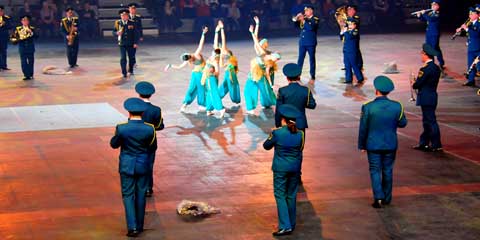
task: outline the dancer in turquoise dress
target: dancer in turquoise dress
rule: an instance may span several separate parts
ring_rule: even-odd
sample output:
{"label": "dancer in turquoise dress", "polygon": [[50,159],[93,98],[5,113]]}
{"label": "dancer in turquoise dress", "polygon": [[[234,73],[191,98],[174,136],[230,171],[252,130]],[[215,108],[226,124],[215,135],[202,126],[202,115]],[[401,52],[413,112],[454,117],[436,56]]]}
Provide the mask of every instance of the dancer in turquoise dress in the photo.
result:
{"label": "dancer in turquoise dress", "polygon": [[220,55],[221,49],[215,49],[211,56],[208,60],[204,69],[201,81],[201,84],[205,87],[206,91],[206,105],[207,115],[214,115],[214,110],[219,111],[221,119],[224,115],[225,111],[220,94],[218,88],[219,63],[220,59]]}
{"label": "dancer in turquoise dress", "polygon": [[192,66],[193,68],[191,75],[191,78],[188,90],[183,101],[183,104],[180,110],[181,112],[185,112],[188,105],[190,105],[197,97],[197,102],[199,106],[199,111],[205,111],[206,102],[206,98],[205,87],[201,84],[202,76],[203,71],[205,66],[205,61],[203,56],[201,53],[203,49],[205,40],[205,35],[208,31],[207,26],[203,30],[201,38],[198,47],[194,53],[186,53],[182,54],[181,58],[183,63],[179,65],[175,65],[169,64],[166,66],[165,71],[171,68],[180,69],[188,65]]}
{"label": "dancer in turquoise dress", "polygon": [[253,40],[255,49],[258,56],[251,60],[250,69],[244,91],[247,113],[253,115],[258,103],[258,92],[260,92],[260,102],[263,108],[269,108],[276,104],[276,96],[273,90],[271,80],[272,74],[276,68],[276,62],[280,59],[280,55],[277,53],[270,53],[261,46],[255,34],[254,26],[250,26],[250,31]]}
{"label": "dancer in turquoise dress", "polygon": [[[215,35],[214,48],[220,48],[221,50],[220,62],[220,66],[224,68],[225,71],[223,79],[223,83],[219,85],[219,89],[220,97],[223,99],[228,93],[232,102],[238,104],[241,102],[241,98],[239,82],[237,77],[238,69],[238,62],[232,51],[227,48],[223,22],[219,20],[216,30]],[[221,44],[221,48],[218,43],[218,33],[221,32],[222,43]]]}

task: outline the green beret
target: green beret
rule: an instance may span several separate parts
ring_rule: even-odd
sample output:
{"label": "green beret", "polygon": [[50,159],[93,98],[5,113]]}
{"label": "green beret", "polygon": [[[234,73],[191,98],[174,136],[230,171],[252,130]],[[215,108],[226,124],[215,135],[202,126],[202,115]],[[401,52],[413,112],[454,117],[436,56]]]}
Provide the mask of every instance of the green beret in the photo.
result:
{"label": "green beret", "polygon": [[301,67],[297,64],[293,63],[287,63],[283,68],[283,72],[286,77],[291,78],[295,78],[300,76],[302,72],[302,71]]}
{"label": "green beret", "polygon": [[374,85],[375,89],[381,92],[390,92],[394,90],[394,85],[393,81],[389,78],[385,76],[377,76],[374,80]]}
{"label": "green beret", "polygon": [[124,107],[128,112],[135,113],[139,113],[144,112],[147,108],[147,104],[142,100],[138,98],[128,98],[124,103]]}

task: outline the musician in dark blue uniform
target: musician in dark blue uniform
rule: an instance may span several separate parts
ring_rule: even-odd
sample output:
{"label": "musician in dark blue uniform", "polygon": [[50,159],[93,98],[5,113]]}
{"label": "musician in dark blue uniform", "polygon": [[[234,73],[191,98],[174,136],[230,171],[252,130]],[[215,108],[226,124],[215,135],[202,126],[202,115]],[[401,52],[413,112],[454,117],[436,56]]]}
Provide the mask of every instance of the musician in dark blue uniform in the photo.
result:
{"label": "musician in dark blue uniform", "polygon": [[413,88],[418,90],[416,105],[421,107],[422,112],[423,132],[420,137],[419,144],[413,147],[415,150],[430,151],[442,151],[440,129],[436,119],[436,115],[435,112],[437,107],[438,101],[437,87],[438,87],[441,71],[440,67],[435,64],[433,60],[434,56],[439,55],[429,44],[424,44],[422,54],[421,52],[422,61],[425,63],[419,71],[417,79],[412,82]]}
{"label": "musician in dark blue uniform", "polygon": [[[347,17],[349,17],[353,18],[357,20],[357,26],[356,28],[359,32],[360,34],[360,22],[361,24],[360,18],[357,14],[358,7],[355,5],[347,5]],[[357,56],[357,62],[360,69],[361,70],[363,70],[363,56],[361,52],[360,43],[360,36],[359,39],[359,44]]]}
{"label": "musician in dark blue uniform", "polygon": [[353,80],[352,69],[357,79],[358,84],[363,83],[364,77],[358,62],[360,32],[356,29],[358,21],[354,18],[349,17],[347,20],[348,28],[343,29],[340,34],[340,39],[343,41],[344,45],[343,49],[345,70],[345,83],[350,84],[354,81]]}
{"label": "musician in dark blue uniform", "polygon": [[277,206],[278,220],[278,230],[273,233],[274,236],[290,235],[296,227],[296,198],[300,179],[300,175],[303,157],[304,137],[304,132],[297,128],[295,121],[301,114],[295,106],[287,104],[283,104],[277,109],[281,116],[281,127],[273,131],[263,145],[266,150],[275,148],[272,166],[274,185],[274,194]]}
{"label": "musician in dark blue uniform", "polygon": [[74,13],[73,8],[69,7],[65,8],[66,17],[62,19],[60,24],[61,32],[64,37],[65,42],[66,46],[67,56],[69,66],[72,68],[78,67],[77,62],[79,47],[79,31],[78,33],[79,26],[79,22],[78,17],[74,17]]}
{"label": "musician in dark blue uniform", "polygon": [[[164,124],[162,115],[161,108],[157,106],[152,104],[150,100],[151,96],[155,93],[155,87],[149,82],[143,81],[136,84],[135,89],[139,96],[147,105],[147,109],[143,113],[142,118],[145,122],[153,125],[156,131],[163,130],[164,128]],[[153,194],[153,170],[155,159],[156,145],[150,153],[150,162],[151,164],[149,170],[147,185],[147,189],[146,196],[150,198]]]}
{"label": "musician in dark blue uniform", "polygon": [[120,148],[119,165],[119,169],[123,202],[125,208],[125,212],[128,232],[126,236],[134,237],[143,231],[146,201],[145,194],[146,196],[148,176],[150,165],[150,155],[151,149],[156,147],[156,136],[154,126],[142,120],[142,114],[147,108],[147,104],[139,98],[129,98],[124,103],[124,107],[129,113],[129,119],[127,123],[117,125],[115,133],[110,142],[112,148]]}
{"label": "musician in dark blue uniform", "polygon": [[393,169],[396,153],[398,147],[397,132],[397,128],[403,128],[407,125],[407,121],[402,104],[396,101],[391,100],[386,96],[395,88],[392,80],[384,76],[378,76],[374,81],[376,98],[369,102],[365,103],[362,107],[359,131],[358,144],[358,148],[364,152],[366,151],[368,156],[371,184],[373,192],[374,201],[371,207],[378,208],[390,204],[392,197]]}
{"label": "musician in dark blue uniform", "polygon": [[13,27],[12,21],[11,17],[4,14],[4,6],[0,4],[0,71],[6,70],[10,70],[7,66],[7,52],[8,44],[10,36],[10,31]]}
{"label": "musician in dark blue uniform", "polygon": [[439,45],[440,39],[440,12],[439,12],[441,0],[432,0],[431,7],[432,11],[428,12],[424,10],[418,13],[417,12],[417,16],[423,21],[427,22],[426,37],[425,43],[426,43],[433,47],[438,53],[437,58],[440,66],[443,70],[445,64],[442,52]]}
{"label": "musician in dark blue uniform", "polygon": [[118,44],[120,49],[121,57],[120,63],[123,77],[126,78],[127,76],[127,54],[128,56],[128,72],[130,75],[134,75],[134,66],[136,62],[135,55],[135,50],[138,46],[139,36],[139,32],[136,26],[135,22],[129,19],[129,10],[125,9],[119,11],[121,19],[116,21],[114,26],[113,35],[118,37]]}
{"label": "musician in dark blue uniform", "polygon": [[[470,22],[468,25],[464,24],[456,31],[459,32],[464,29],[467,33],[468,41],[468,52],[467,65],[467,69],[469,69],[476,57],[480,55],[480,25],[479,21],[480,5],[476,5],[479,7],[473,8],[473,7],[469,9],[469,16]],[[468,75],[468,81],[463,84],[465,86],[475,86],[475,77],[477,72],[475,67]]]}
{"label": "musician in dark blue uniform", "polygon": [[316,73],[316,57],[317,35],[320,21],[318,17],[314,16],[314,10],[312,5],[307,4],[304,8],[304,12],[299,14],[293,19],[295,23],[301,30],[300,34],[299,47],[298,65],[302,68],[307,51],[308,52],[310,65],[310,84],[314,84],[315,77]]}
{"label": "musician in dark blue uniform", "polygon": [[18,44],[18,47],[21,60],[22,71],[24,75],[23,80],[32,80],[34,73],[34,61],[35,45],[34,40],[39,37],[35,27],[30,26],[30,21],[31,17],[29,15],[21,16],[21,21],[22,25],[16,27],[14,33],[12,34],[11,41],[14,44]]}
{"label": "musician in dark blue uniform", "polygon": [[143,32],[142,19],[141,15],[137,14],[138,3],[131,3],[128,5],[129,9],[129,19],[135,22],[135,25],[139,34],[139,40],[142,41],[143,41]]}
{"label": "musician in dark blue uniform", "polygon": [[[281,105],[285,104],[289,104],[295,106],[299,110],[301,114],[296,120],[296,124],[297,128],[305,132],[308,127],[307,119],[305,113],[305,108],[311,109],[315,109],[316,103],[310,89],[304,86],[299,83],[302,70],[300,66],[293,63],[289,63],[284,66],[283,71],[284,75],[286,76],[289,83],[288,86],[283,87],[278,90],[277,98],[276,109],[279,109]],[[281,115],[279,111],[275,111],[275,123],[276,127],[281,127]]]}

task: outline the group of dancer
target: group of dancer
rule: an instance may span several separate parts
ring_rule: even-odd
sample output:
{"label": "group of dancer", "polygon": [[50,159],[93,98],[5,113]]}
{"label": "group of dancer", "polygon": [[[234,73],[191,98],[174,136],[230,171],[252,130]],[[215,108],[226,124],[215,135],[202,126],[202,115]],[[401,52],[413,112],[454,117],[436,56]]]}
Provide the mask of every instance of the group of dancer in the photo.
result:
{"label": "group of dancer", "polygon": [[[215,115],[214,111],[218,112],[222,118],[226,110],[221,100],[229,93],[230,99],[234,104],[240,104],[241,100],[240,87],[238,79],[238,60],[230,49],[227,48],[226,37],[223,22],[219,21],[215,30],[213,50],[210,56],[206,59],[202,54],[205,43],[205,36],[208,31],[207,26],[203,29],[199,44],[195,52],[191,53],[185,53],[181,55],[182,64],[177,65],[169,64],[165,67],[165,71],[172,69],[181,69],[188,65],[192,67],[190,83],[180,111],[185,112],[187,107],[196,99],[199,106],[199,111],[206,111],[208,115]],[[276,96],[273,90],[275,75],[277,68],[277,62],[281,57],[279,53],[273,52],[268,49],[268,39],[263,39],[259,40],[258,35],[260,22],[258,17],[254,17],[255,25],[250,26],[249,30],[252,36],[256,56],[250,61],[250,71],[245,85],[244,96],[246,106],[248,114],[254,114],[254,111],[258,105],[259,94],[260,96],[260,104],[265,108],[269,108],[275,105],[276,101]],[[224,69],[223,80],[219,85],[220,69]],[[221,38],[221,44],[219,41],[219,34]]]}

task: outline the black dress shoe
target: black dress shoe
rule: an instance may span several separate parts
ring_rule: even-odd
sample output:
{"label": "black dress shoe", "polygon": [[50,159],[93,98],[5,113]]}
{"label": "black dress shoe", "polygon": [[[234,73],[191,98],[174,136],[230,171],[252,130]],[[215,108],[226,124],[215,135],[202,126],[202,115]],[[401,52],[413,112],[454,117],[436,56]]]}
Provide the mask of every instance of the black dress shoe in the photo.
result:
{"label": "black dress shoe", "polygon": [[293,232],[292,229],[281,229],[277,231],[272,233],[273,236],[282,236],[289,235]]}
{"label": "black dress shoe", "polygon": [[418,144],[420,145],[416,145],[412,147],[413,149],[423,151],[428,151],[430,150],[429,146],[425,145],[422,145]]}
{"label": "black dress shoe", "polygon": [[374,200],[374,202],[370,205],[374,208],[382,208],[381,202],[383,201],[381,200]]}
{"label": "black dress shoe", "polygon": [[10,70],[12,70],[6,67],[1,69],[6,71]]}
{"label": "black dress shoe", "polygon": [[390,205],[391,202],[390,201],[382,200],[381,199],[381,204],[384,205]]}
{"label": "black dress shoe", "polygon": [[431,147],[430,152],[443,152],[443,148],[439,147],[440,148],[432,148]]}
{"label": "black dress shoe", "polygon": [[148,197],[152,197],[153,194],[153,190],[147,190],[145,196]]}
{"label": "black dress shoe", "polygon": [[126,235],[126,236],[131,237],[136,237],[138,236],[140,232],[138,230],[134,229],[132,230],[128,230],[128,231]]}
{"label": "black dress shoe", "polygon": [[467,82],[463,83],[463,86],[467,86],[474,87],[475,85],[475,83],[473,82]]}
{"label": "black dress shoe", "polygon": [[79,67],[79,65],[75,64],[74,67]]}

